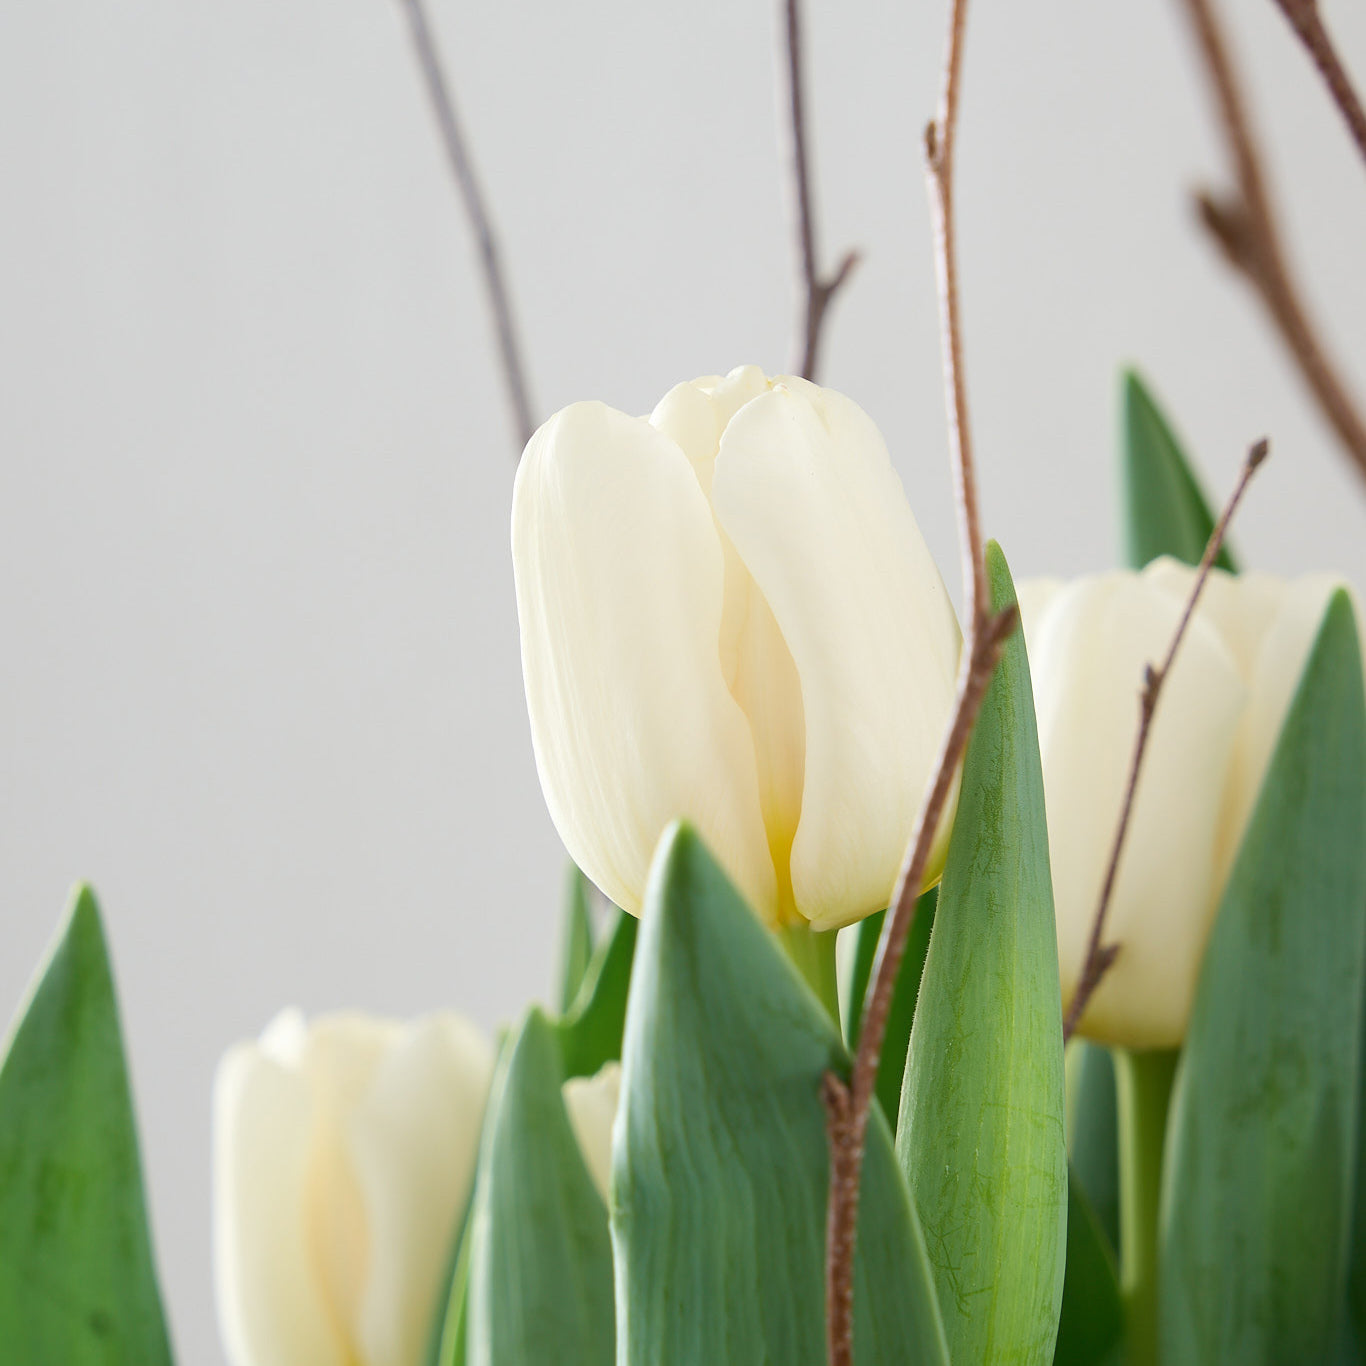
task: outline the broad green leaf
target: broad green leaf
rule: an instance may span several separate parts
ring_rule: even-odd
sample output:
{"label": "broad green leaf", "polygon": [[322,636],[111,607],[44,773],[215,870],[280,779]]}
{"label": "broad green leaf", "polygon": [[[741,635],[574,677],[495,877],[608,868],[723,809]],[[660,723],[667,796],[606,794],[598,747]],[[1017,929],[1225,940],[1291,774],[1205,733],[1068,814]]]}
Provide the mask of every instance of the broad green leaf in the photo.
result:
{"label": "broad green leaf", "polygon": [[[1052,1360],[1064,1278],[1067,1195],[1062,1024],[1050,867],[1034,704],[1023,635],[1018,630],[1005,647],[965,754],[958,805],[911,1037],[895,1148],[924,1229],[952,1360],[964,1363],[1048,1363]],[[1001,551],[992,543],[987,556],[993,606],[997,611],[1014,601],[1014,589]]]}
{"label": "broad green leaf", "polygon": [[1108,1049],[1074,1037],[1068,1048],[1068,1141],[1072,1178],[1084,1188],[1088,1201],[1113,1253],[1120,1247],[1120,1213],[1117,1099],[1114,1062]]}
{"label": "broad green leaf", "polygon": [[[467,1207],[456,1239],[446,1283],[448,1288],[434,1321],[425,1359],[426,1366],[466,1366],[469,1267],[471,1246],[471,1209]],[[478,1176],[476,1172],[475,1184],[477,1188]]]}
{"label": "broad green leaf", "polygon": [[[1136,371],[1127,370],[1122,377],[1126,557],[1130,566],[1137,569],[1165,553],[1190,564],[1199,564],[1216,521],[1171,427]],[[1230,572],[1236,569],[1232,553],[1226,541],[1215,563]]]}
{"label": "broad green leaf", "polygon": [[1354,1181],[1359,1020],[1366,941],[1366,722],[1360,653],[1350,600],[1340,591],[1332,599],[1289,712],[1223,898],[1205,955],[1169,1121],[1160,1254],[1164,1366],[1214,1362],[1317,1362],[1325,1359],[1336,1339],[1345,1290],[1347,1237]]}
{"label": "broad green leaf", "polygon": [[575,1003],[568,1016],[557,1024],[562,1052],[565,1078],[595,1075],[606,1062],[620,1060],[626,1011],[638,925],[636,918],[618,909],[614,924],[599,944],[587,969]]}
{"label": "broad green leaf", "polygon": [[1106,1366],[1119,1360],[1124,1327],[1123,1309],[1112,1252],[1098,1218],[1078,1180],[1074,1169],[1069,1172],[1066,1273],[1053,1366]]}
{"label": "broad green leaf", "polygon": [[582,872],[571,863],[568,870],[562,930],[560,1008],[562,1014],[569,1012],[573,1006],[593,955],[593,933],[590,904],[590,884]]}
{"label": "broad green leaf", "polygon": [[[850,1060],[828,1015],[688,826],[666,831],[652,870],[626,1027],[622,1098],[614,1154],[612,1214],[621,1366],[825,1365],[824,1299],[824,1251],[829,1161],[821,1084],[828,1070],[847,1077]],[[895,1162],[887,1123],[876,1107],[870,1116],[855,1269],[855,1353],[859,1366],[946,1366],[947,1358],[922,1236]]]}
{"label": "broad green leaf", "polygon": [[[879,1066],[876,1094],[888,1121],[895,1126],[898,1114],[906,1056],[922,974],[936,908],[937,889],[930,889],[919,898],[892,1000]],[[845,1024],[845,1035],[850,1052],[856,1050],[860,1031],[864,1001],[886,912],[880,912],[859,923],[847,994],[849,1012]]]}
{"label": "broad green leaf", "polygon": [[10,1038],[0,1064],[0,1359],[37,1366],[98,1366],[125,1362],[156,1366],[172,1361],[148,1230],[135,1124],[113,983],[98,908],[91,890],[77,888],[64,924]]}
{"label": "broad green leaf", "polygon": [[584,1163],[562,1099],[563,1074],[555,1029],[538,1008],[532,1008],[506,1045],[494,1084],[480,1157],[480,1175],[472,1217],[467,1315],[469,1326],[467,1357],[472,1366],[612,1366],[615,1357],[612,1262],[607,1212]]}

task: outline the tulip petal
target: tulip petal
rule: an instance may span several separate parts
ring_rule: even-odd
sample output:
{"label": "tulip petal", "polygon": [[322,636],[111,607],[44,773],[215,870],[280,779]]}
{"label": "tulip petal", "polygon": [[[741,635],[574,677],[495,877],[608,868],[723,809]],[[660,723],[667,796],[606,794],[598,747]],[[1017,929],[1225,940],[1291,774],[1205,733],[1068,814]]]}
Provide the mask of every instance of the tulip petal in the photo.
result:
{"label": "tulip petal", "polygon": [[887,905],[952,703],[961,640],[953,609],[874,423],[849,399],[798,380],[786,380],[741,408],[725,430],[715,468],[712,499],[718,520],[769,607],[796,666],[804,712],[805,752],[800,817],[791,853],[791,878],[797,909],[820,930],[848,923]]}
{"label": "tulip petal", "polygon": [[275,1061],[253,1043],[232,1048],[220,1065],[215,1086],[214,1131],[215,1272],[219,1317],[226,1355],[233,1366],[345,1366],[352,1359],[314,1271],[302,1193],[309,1178],[313,1108],[308,1081],[299,1071]]}
{"label": "tulip petal", "polygon": [[774,915],[775,880],[760,811],[753,745],[745,718],[725,684],[718,650],[723,604],[723,552],[707,500],[682,449],[648,423],[595,403],[578,403],[552,417],[533,437],[522,459],[514,490],[512,540],[524,673],[536,762],[552,818],[575,863],[619,906],[639,914],[654,844],[668,824],[680,815],[694,822],[760,914]]}
{"label": "tulip petal", "polygon": [[612,1157],[612,1134],[619,1103],[621,1072],[620,1062],[608,1062],[595,1076],[572,1078],[563,1084],[563,1094],[567,1113],[588,1170],[605,1205],[609,1204],[609,1192]]}
{"label": "tulip petal", "polygon": [[421,1359],[447,1272],[459,1217],[469,1197],[485,1103],[493,1071],[492,1045],[474,1026],[452,1013],[422,1019],[406,1027],[380,1062],[367,1092],[346,1126],[349,1150],[366,1217],[368,1253],[364,1293],[357,1307],[356,1341],[365,1366],[412,1366]]}
{"label": "tulip petal", "polygon": [[[1214,630],[1198,616],[1192,622],[1159,700],[1107,921],[1106,939],[1123,947],[1082,1021],[1086,1036],[1135,1048],[1175,1046],[1182,1037],[1213,912],[1216,890],[1214,842],[1225,778],[1245,691],[1232,657]],[[1182,600],[1131,574],[1116,573],[1075,582],[1057,595],[1037,634],[1033,658],[1064,1001],[1074,992],[1113,843],[1132,759],[1144,665],[1162,659],[1183,608]]]}

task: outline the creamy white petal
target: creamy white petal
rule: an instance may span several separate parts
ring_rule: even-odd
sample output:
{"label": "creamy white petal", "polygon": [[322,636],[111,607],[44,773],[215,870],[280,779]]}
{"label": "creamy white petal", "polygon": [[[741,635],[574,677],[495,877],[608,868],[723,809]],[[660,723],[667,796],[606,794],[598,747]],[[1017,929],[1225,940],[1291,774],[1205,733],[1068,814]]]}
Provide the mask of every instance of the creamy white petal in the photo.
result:
{"label": "creamy white petal", "polygon": [[214,1101],[214,1233],[217,1304],[224,1349],[232,1366],[353,1366],[349,1348],[315,1271],[303,1197],[309,1180],[313,1109],[308,1081],[299,1071],[274,1061],[252,1043],[230,1049],[218,1067]]}
{"label": "creamy white petal", "polygon": [[724,377],[710,376],[677,385],[659,402],[649,421],[676,442],[688,457],[705,494],[710,498],[714,463],[723,431],[736,412],[753,398],[767,391],[773,384],[758,366],[741,366]]}
{"label": "creamy white petal", "polygon": [[587,875],[616,903],[638,914],[655,843],[671,819],[688,818],[761,915],[774,915],[775,879],[760,812],[753,746],[746,722],[722,675],[718,649],[723,602],[723,553],[705,496],[682,449],[654,427],[597,403],[579,403],[558,413],[536,433],[523,456],[514,490],[512,539],[524,673],[536,760],[550,812],[567,849]]}
{"label": "creamy white petal", "polygon": [[960,645],[959,630],[946,590],[921,536],[876,427],[850,399],[797,381],[785,381],[742,407],[722,434],[712,493],[716,516],[768,605],[795,664],[804,712],[805,749],[800,818],[792,850],[791,874],[797,909],[818,928],[834,928],[883,907],[889,898],[951,705]]}
{"label": "creamy white petal", "polygon": [[1058,578],[1042,577],[1022,580],[1016,583],[1016,595],[1021,625],[1026,638],[1027,649],[1032,653],[1032,643],[1035,639],[1046,611],[1065,585],[1065,581]]}
{"label": "creamy white petal", "polygon": [[618,1109],[622,1068],[619,1062],[608,1062],[594,1077],[569,1079],[562,1089],[567,1112],[585,1162],[593,1181],[605,1203],[609,1200],[613,1129]]}
{"label": "creamy white petal", "polygon": [[[1216,898],[1214,844],[1224,783],[1245,691],[1232,657],[1214,630],[1198,617],[1192,622],[1157,709],[1107,924],[1107,938],[1123,947],[1082,1022],[1088,1037],[1137,1048],[1177,1045],[1183,1035]],[[1064,1001],[1074,992],[1116,829],[1132,757],[1144,665],[1161,660],[1183,607],[1178,598],[1132,574],[1118,573],[1073,582],[1053,601],[1031,650],[1045,788]]]}
{"label": "creamy white petal", "polygon": [[380,1061],[367,1092],[344,1125],[368,1231],[368,1272],[357,1310],[356,1340],[364,1366],[419,1366],[442,1294],[459,1219],[469,1196],[483,1116],[494,1063],[491,1042],[468,1021],[448,1012],[407,1024]]}

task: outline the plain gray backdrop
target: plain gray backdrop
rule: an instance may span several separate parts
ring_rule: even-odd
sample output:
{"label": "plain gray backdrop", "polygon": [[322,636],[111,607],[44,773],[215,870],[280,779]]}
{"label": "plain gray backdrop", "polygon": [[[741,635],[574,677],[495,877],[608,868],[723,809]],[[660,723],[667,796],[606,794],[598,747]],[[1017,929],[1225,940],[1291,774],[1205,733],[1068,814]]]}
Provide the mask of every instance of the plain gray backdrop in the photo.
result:
{"label": "plain gray backdrop", "polygon": [[[209,1257],[209,1098],[217,1055],[287,1003],[411,1014],[451,1005],[490,1027],[551,985],[563,857],[536,782],[523,703],[507,532],[514,454],[472,252],[394,0],[79,0],[0,6],[0,1012],[16,1003],[77,877],[97,885],[114,945],[166,1296],[183,1362],[218,1360]],[[1130,359],[1146,369],[1221,498],[1250,439],[1267,432],[1275,449],[1234,534],[1246,561],[1284,572],[1334,567],[1366,583],[1366,500],[1251,299],[1194,228],[1186,194],[1223,167],[1175,4],[980,0],[971,14],[960,150],[960,218],[967,358],[987,526],[1022,575],[1103,568],[1115,559],[1116,369]],[[588,396],[640,413],[678,379],[750,362],[786,367],[794,303],[773,87],[772,3],[439,3],[435,9],[449,67],[505,246],[540,414]],[[946,6],[939,0],[810,6],[808,69],[823,256],[858,244],[866,259],[831,317],[823,380],[855,396],[882,426],[930,546],[957,587],[920,131],[934,104]],[[1366,392],[1366,172],[1270,0],[1237,0],[1233,14],[1296,264],[1331,343]],[[1347,58],[1366,78],[1366,9],[1340,1],[1327,10]]]}

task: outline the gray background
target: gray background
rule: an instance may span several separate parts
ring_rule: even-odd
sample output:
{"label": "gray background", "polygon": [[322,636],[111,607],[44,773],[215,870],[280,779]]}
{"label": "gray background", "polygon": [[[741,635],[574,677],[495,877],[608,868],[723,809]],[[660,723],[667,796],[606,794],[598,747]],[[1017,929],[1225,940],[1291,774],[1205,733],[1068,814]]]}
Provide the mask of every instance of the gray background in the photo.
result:
{"label": "gray background", "polygon": [[[507,535],[513,455],[467,233],[444,170],[398,8],[385,0],[79,1],[0,6],[0,1007],[17,1001],[75,877],[96,882],[115,944],[166,1292],[183,1361],[216,1359],[209,1258],[209,1094],[216,1056],[287,1002],[411,1013],[449,1004],[490,1026],[550,983],[562,855],[538,793],[524,715]],[[1221,166],[1174,4],[980,0],[973,12],[962,127],[960,200],[968,363],[988,524],[1022,574],[1098,568],[1114,557],[1115,371],[1128,358],[1147,367],[1221,497],[1248,440],[1269,431],[1276,453],[1236,533],[1247,560],[1283,571],[1333,566],[1366,583],[1366,503],[1252,303],[1193,228],[1183,193]],[[790,254],[774,128],[771,4],[450,3],[436,15],[510,263],[541,413],[585,396],[643,412],[676,380],[748,361],[780,370],[788,361]],[[832,317],[824,379],[856,397],[884,428],[931,548],[957,583],[919,130],[934,104],[944,4],[815,5],[809,63],[825,256],[859,243],[867,259]],[[1366,387],[1366,174],[1269,0],[1238,0],[1236,18],[1296,258],[1332,342]],[[1366,8],[1329,7],[1345,53],[1366,77]]]}

